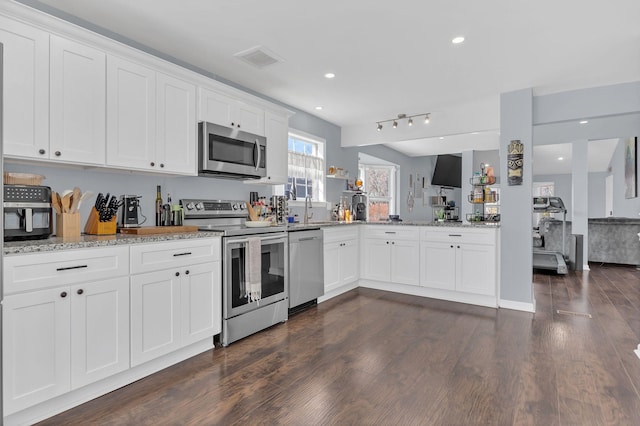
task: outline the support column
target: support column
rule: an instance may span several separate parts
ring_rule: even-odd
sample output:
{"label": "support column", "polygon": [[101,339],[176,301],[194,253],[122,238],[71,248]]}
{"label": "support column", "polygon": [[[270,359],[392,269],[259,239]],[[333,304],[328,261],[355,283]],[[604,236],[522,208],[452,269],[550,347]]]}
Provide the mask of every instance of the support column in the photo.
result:
{"label": "support column", "polygon": [[572,141],[572,215],[571,219],[572,223],[572,234],[579,234],[583,235],[583,270],[589,270],[588,261],[588,161],[588,140]]}
{"label": "support column", "polygon": [[[533,121],[532,109],[533,99],[531,88],[502,94],[500,109],[501,122],[500,145],[500,162],[501,190],[500,209],[501,218],[500,241],[500,296],[499,305],[504,308],[535,312],[535,304],[532,281],[532,199]],[[523,145],[523,172],[521,185],[509,186],[507,160],[509,143],[513,140],[520,140]]]}

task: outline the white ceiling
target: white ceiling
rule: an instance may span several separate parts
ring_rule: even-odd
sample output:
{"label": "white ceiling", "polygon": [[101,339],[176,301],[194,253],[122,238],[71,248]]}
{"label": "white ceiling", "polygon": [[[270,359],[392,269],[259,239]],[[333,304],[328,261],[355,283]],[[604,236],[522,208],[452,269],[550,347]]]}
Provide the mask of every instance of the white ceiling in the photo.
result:
{"label": "white ceiling", "polygon": [[[399,136],[387,125],[375,142],[362,140],[362,144],[395,142],[388,146],[411,155],[430,155],[445,150],[449,152],[496,145],[499,125],[499,93],[531,87],[537,95],[573,89],[636,81],[640,75],[640,1],[550,0],[527,1],[485,0],[432,1],[412,0],[397,2],[371,0],[275,1],[253,0],[184,0],[19,0],[37,7],[51,6],[183,61],[346,128],[369,126],[402,113],[409,115],[432,111],[431,124],[417,123]],[[236,58],[234,54],[261,44],[285,61],[259,70]],[[451,45],[451,38],[464,35],[467,41],[460,45]],[[337,75],[332,81],[322,77],[329,70]]]}
{"label": "white ceiling", "polygon": [[[572,161],[572,143],[561,144],[539,145],[533,147],[533,175],[541,175],[570,174]],[[609,139],[607,140],[601,140],[589,141],[588,152],[588,172],[603,172],[607,171],[619,139]]]}

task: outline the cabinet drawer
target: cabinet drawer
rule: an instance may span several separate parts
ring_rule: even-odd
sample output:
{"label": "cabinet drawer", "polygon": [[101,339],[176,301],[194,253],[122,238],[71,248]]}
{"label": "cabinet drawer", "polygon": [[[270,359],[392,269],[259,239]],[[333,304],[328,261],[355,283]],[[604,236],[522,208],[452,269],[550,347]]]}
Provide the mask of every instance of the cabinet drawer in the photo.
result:
{"label": "cabinet drawer", "polygon": [[131,258],[131,273],[134,274],[148,272],[177,267],[220,260],[221,242],[221,238],[207,238],[205,239],[192,239],[176,242],[167,242],[137,245],[131,246],[130,252]]}
{"label": "cabinet drawer", "polygon": [[4,270],[3,274],[5,294],[9,294],[83,282],[129,275],[129,249],[127,245],[122,247],[96,248],[9,256],[4,257]]}
{"label": "cabinet drawer", "polygon": [[444,242],[448,242],[455,241],[463,243],[491,244],[492,245],[496,243],[497,229],[468,228],[464,229],[458,228],[445,228],[431,229],[428,227],[422,229],[421,236],[421,241]]}
{"label": "cabinet drawer", "polygon": [[377,226],[366,226],[363,237],[368,238],[391,239],[398,240],[413,240],[418,241],[419,237],[419,227],[413,226],[402,226],[381,225]]}
{"label": "cabinet drawer", "polygon": [[323,228],[323,236],[324,242],[332,242],[339,241],[354,240],[358,239],[358,230],[359,226],[355,225],[344,225],[338,226]]}

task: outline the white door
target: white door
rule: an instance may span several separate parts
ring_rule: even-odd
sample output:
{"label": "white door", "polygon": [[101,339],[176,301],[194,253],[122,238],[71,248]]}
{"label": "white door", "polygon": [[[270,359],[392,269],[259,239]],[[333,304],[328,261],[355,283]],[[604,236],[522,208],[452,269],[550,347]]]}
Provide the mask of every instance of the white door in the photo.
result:
{"label": "white door", "polygon": [[421,242],[420,257],[421,255],[420,267],[421,285],[426,287],[449,290],[455,290],[456,274],[457,274],[456,265],[456,251],[453,243],[435,242]]}
{"label": "white door", "polygon": [[608,175],[605,179],[605,217],[613,217],[613,175]]}
{"label": "white door", "polygon": [[359,277],[359,263],[358,240],[345,240],[342,244],[340,264],[340,272],[342,284],[348,284],[356,281]]}
{"label": "white door", "polygon": [[391,240],[392,247],[391,254],[391,275],[393,282],[410,285],[419,285],[419,241]]}
{"label": "white door", "polygon": [[337,241],[335,242],[325,242],[324,245],[323,257],[324,271],[323,269],[324,277],[324,291],[326,293],[342,285],[341,278],[341,249],[342,242]]}
{"label": "white door", "polygon": [[107,61],[107,157],[106,161],[108,165],[149,170],[159,170],[158,163],[155,159],[156,103],[156,73],[152,70],[137,64],[112,56],[108,56]]}
{"label": "white door", "polygon": [[4,412],[5,416],[69,391],[70,387],[70,296],[68,288],[44,290],[9,296],[4,299],[3,306],[3,382]]}
{"label": "white door", "polygon": [[390,281],[391,273],[390,262],[391,248],[390,241],[383,239],[368,238],[364,240],[362,272],[363,277],[368,279],[380,281]]}
{"label": "white door", "polygon": [[105,66],[106,56],[104,52],[52,35],[50,44],[51,56],[50,66],[51,86],[50,110],[51,114],[50,141],[50,158],[57,161],[76,162],[102,165],[105,161],[105,114],[106,84]]}
{"label": "white door", "polygon": [[197,139],[197,126],[195,109],[196,105],[196,91],[195,86],[182,80],[161,73],[157,73],[157,128],[156,167],[163,171],[191,175],[196,175]]}
{"label": "white door", "polygon": [[166,270],[131,276],[131,366],[135,366],[173,351],[180,347],[180,272],[176,270]]}
{"label": "white door", "polygon": [[181,271],[182,278],[181,287],[181,311],[182,315],[181,324],[182,331],[181,340],[182,346],[197,342],[221,332],[221,310],[222,300],[221,277],[221,262],[210,262],[187,267]]}
{"label": "white door", "polygon": [[459,279],[457,283],[456,290],[481,295],[495,296],[497,287],[495,266],[496,262],[495,246],[489,245],[457,244],[456,248],[457,262],[458,260]]}
{"label": "white door", "polygon": [[6,156],[49,159],[49,37],[48,33],[0,16],[0,41],[3,45],[3,121],[3,149]]}
{"label": "white door", "polygon": [[71,288],[71,387],[75,389],[125,370],[129,368],[130,351],[129,340],[129,277],[120,277],[113,279],[76,285]]}

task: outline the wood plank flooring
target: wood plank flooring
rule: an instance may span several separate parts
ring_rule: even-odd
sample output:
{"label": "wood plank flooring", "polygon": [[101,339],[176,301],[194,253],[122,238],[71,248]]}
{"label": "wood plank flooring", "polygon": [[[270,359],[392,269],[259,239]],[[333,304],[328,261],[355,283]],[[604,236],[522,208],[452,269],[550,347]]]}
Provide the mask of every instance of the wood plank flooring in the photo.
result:
{"label": "wood plank flooring", "polygon": [[[106,425],[251,425],[255,424],[324,425],[369,424],[392,425],[599,425],[640,425],[640,359],[632,352],[640,342],[640,272],[632,267],[593,265],[591,272],[577,272],[564,276],[534,274],[534,288],[537,305],[536,314],[479,307],[366,289],[357,289],[291,317],[289,321],[230,345],[198,356],[41,423],[47,425],[101,424]],[[592,318],[561,313],[557,310],[591,314]]]}

